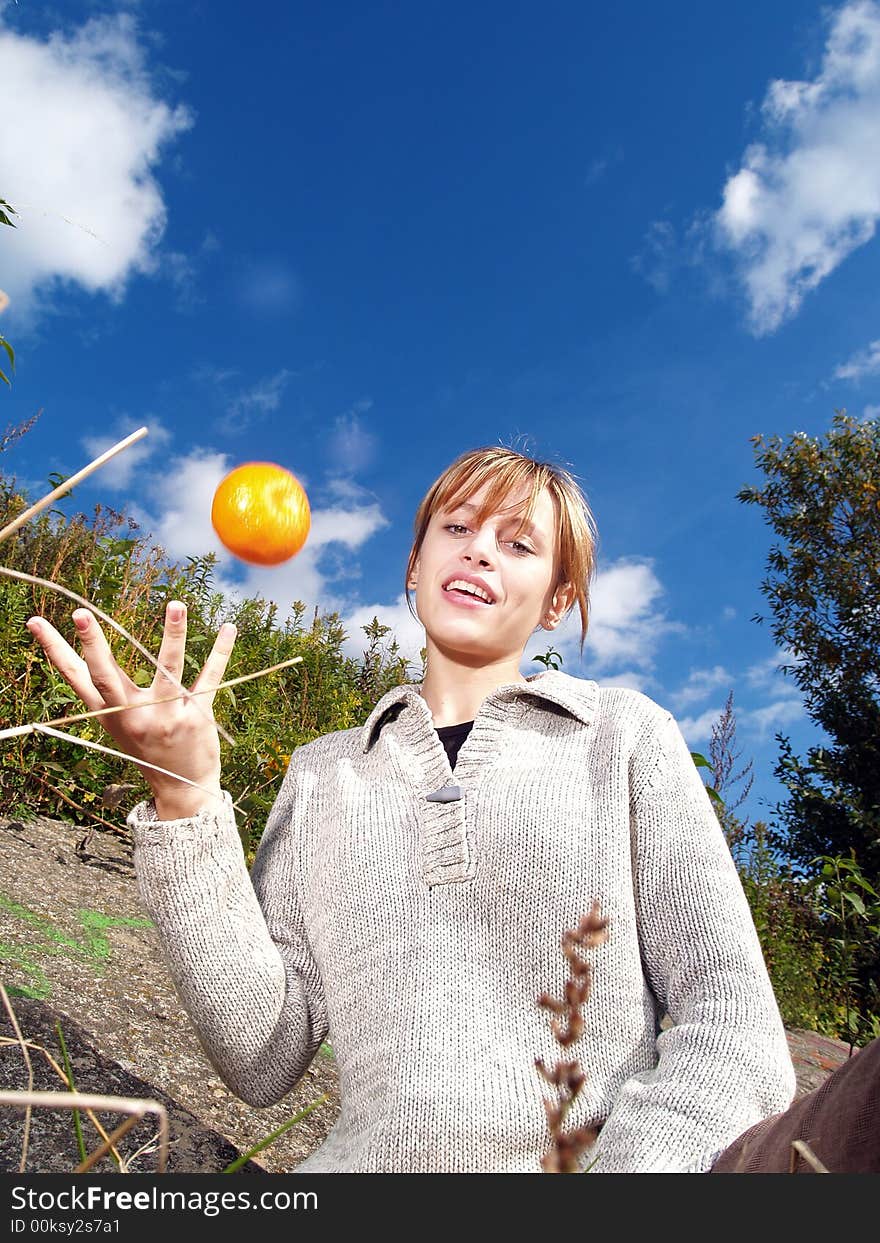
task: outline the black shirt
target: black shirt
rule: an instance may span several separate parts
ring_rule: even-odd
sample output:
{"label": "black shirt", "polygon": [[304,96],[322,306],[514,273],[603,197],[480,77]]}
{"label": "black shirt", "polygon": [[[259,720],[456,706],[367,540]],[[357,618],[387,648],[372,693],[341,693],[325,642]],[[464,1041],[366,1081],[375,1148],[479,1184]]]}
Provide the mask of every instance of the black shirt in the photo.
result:
{"label": "black shirt", "polygon": [[474,724],[473,720],[444,727],[437,727],[436,732],[446,751],[451,768],[454,770],[459,750]]}

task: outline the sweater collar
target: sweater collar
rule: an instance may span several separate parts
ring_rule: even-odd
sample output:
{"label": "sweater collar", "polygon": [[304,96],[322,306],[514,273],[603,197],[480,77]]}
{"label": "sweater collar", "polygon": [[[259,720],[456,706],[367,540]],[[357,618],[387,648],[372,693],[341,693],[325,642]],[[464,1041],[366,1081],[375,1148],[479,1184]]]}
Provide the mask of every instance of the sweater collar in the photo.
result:
{"label": "sweater collar", "polygon": [[[502,684],[485,698],[501,703],[523,698],[546,702],[562,708],[588,726],[593,720],[598,687],[594,681],[574,677],[559,670],[549,669],[528,677],[524,683],[517,682]],[[389,690],[376,704],[362,727],[361,734],[362,749],[365,753],[372,744],[390,710],[398,704],[402,706],[402,710],[422,716],[427,724],[433,728],[433,718],[427,704],[420,694],[421,684],[404,683]]]}

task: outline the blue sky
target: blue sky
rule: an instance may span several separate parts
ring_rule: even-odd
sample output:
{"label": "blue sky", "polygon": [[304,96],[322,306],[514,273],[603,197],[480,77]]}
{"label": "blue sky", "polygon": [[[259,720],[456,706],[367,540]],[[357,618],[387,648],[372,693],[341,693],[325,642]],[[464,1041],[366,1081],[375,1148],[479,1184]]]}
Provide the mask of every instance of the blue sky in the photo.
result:
{"label": "blue sky", "polygon": [[552,637],[569,673],[638,688],[674,712],[692,749],[703,750],[729,690],[734,691],[743,760],[754,759],[753,819],[782,793],[772,778],[779,729],[802,751],[815,737],[794,687],[775,670],[786,658],[751,616],[766,609],[759,589],[771,536],[760,512],[735,500],[741,486],[758,482],[750,436],[825,433],[837,406],[865,418],[880,412],[880,245],[880,3],[742,0],[737,6],[668,4],[364,3],[265,5],[251,11],[225,1],[45,4],[0,0],[0,194],[19,210],[18,229],[0,235],[0,286],[11,298],[1,328],[19,349],[14,388],[0,395],[2,425],[44,410],[38,425],[2,462],[36,492],[52,470],[71,473],[134,427],[148,425],[149,437],[78,491],[79,508],[101,500],[134,513],[173,558],[219,550],[208,520],[213,489],[229,468],[252,458],[282,462],[307,486],[314,516],[310,539],[298,558],[273,570],[251,570],[223,556],[223,585],[341,613],[352,656],[364,651],[363,626],[378,614],[414,661],[425,636],[404,605],[403,576],[417,503],[438,473],[464,449],[501,441],[568,467],[586,488],[602,537],[592,626],[581,664],[576,613]]}

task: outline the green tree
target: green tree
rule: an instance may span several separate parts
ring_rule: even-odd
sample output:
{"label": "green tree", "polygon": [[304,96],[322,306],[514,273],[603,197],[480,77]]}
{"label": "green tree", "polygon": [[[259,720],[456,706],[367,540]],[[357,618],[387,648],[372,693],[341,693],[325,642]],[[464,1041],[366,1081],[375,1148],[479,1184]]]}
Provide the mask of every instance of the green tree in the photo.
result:
{"label": "green tree", "polygon": [[[774,773],[788,792],[787,800],[777,805],[769,842],[803,874],[815,873],[817,857],[851,858],[872,888],[880,888],[880,589],[880,424],[876,419],[859,421],[838,410],[827,435],[816,439],[798,432],[785,444],[778,438],[755,437],[756,461],[766,478],[763,487],[744,488],[738,495],[742,502],[760,505],[779,540],[770,550],[762,590],[772,610],[772,633],[777,643],[791,653],[794,663],[782,667],[802,692],[805,711],[826,736],[803,757],[795,756],[789,739],[778,733],[780,756]],[[870,981],[880,974],[880,944],[868,935],[847,948],[853,989],[867,998]]]}
{"label": "green tree", "polygon": [[864,874],[876,887],[880,878],[880,591],[880,421],[859,421],[838,410],[825,438],[812,438],[799,431],[785,444],[778,438],[753,437],[757,464],[766,477],[762,487],[745,487],[737,496],[744,503],[760,505],[780,541],[770,549],[762,591],[771,606],[773,639],[791,652],[796,663],[782,667],[802,692],[806,712],[829,740],[810,748],[805,759],[794,756],[789,740],[778,734],[781,751],[775,773],[790,794],[776,809],[783,832],[774,831],[772,844],[803,869],[818,855],[846,856],[852,849]]}

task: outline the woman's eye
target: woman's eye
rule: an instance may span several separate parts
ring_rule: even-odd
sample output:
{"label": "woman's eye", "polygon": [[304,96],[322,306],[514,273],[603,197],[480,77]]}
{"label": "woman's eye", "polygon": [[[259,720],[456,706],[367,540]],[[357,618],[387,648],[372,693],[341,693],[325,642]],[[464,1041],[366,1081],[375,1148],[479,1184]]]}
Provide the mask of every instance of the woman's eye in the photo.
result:
{"label": "woman's eye", "polygon": [[[462,524],[453,523],[444,525],[444,529],[454,533],[457,531],[466,531],[469,529]],[[518,549],[527,554],[533,551],[520,541],[510,541],[512,547]]]}

